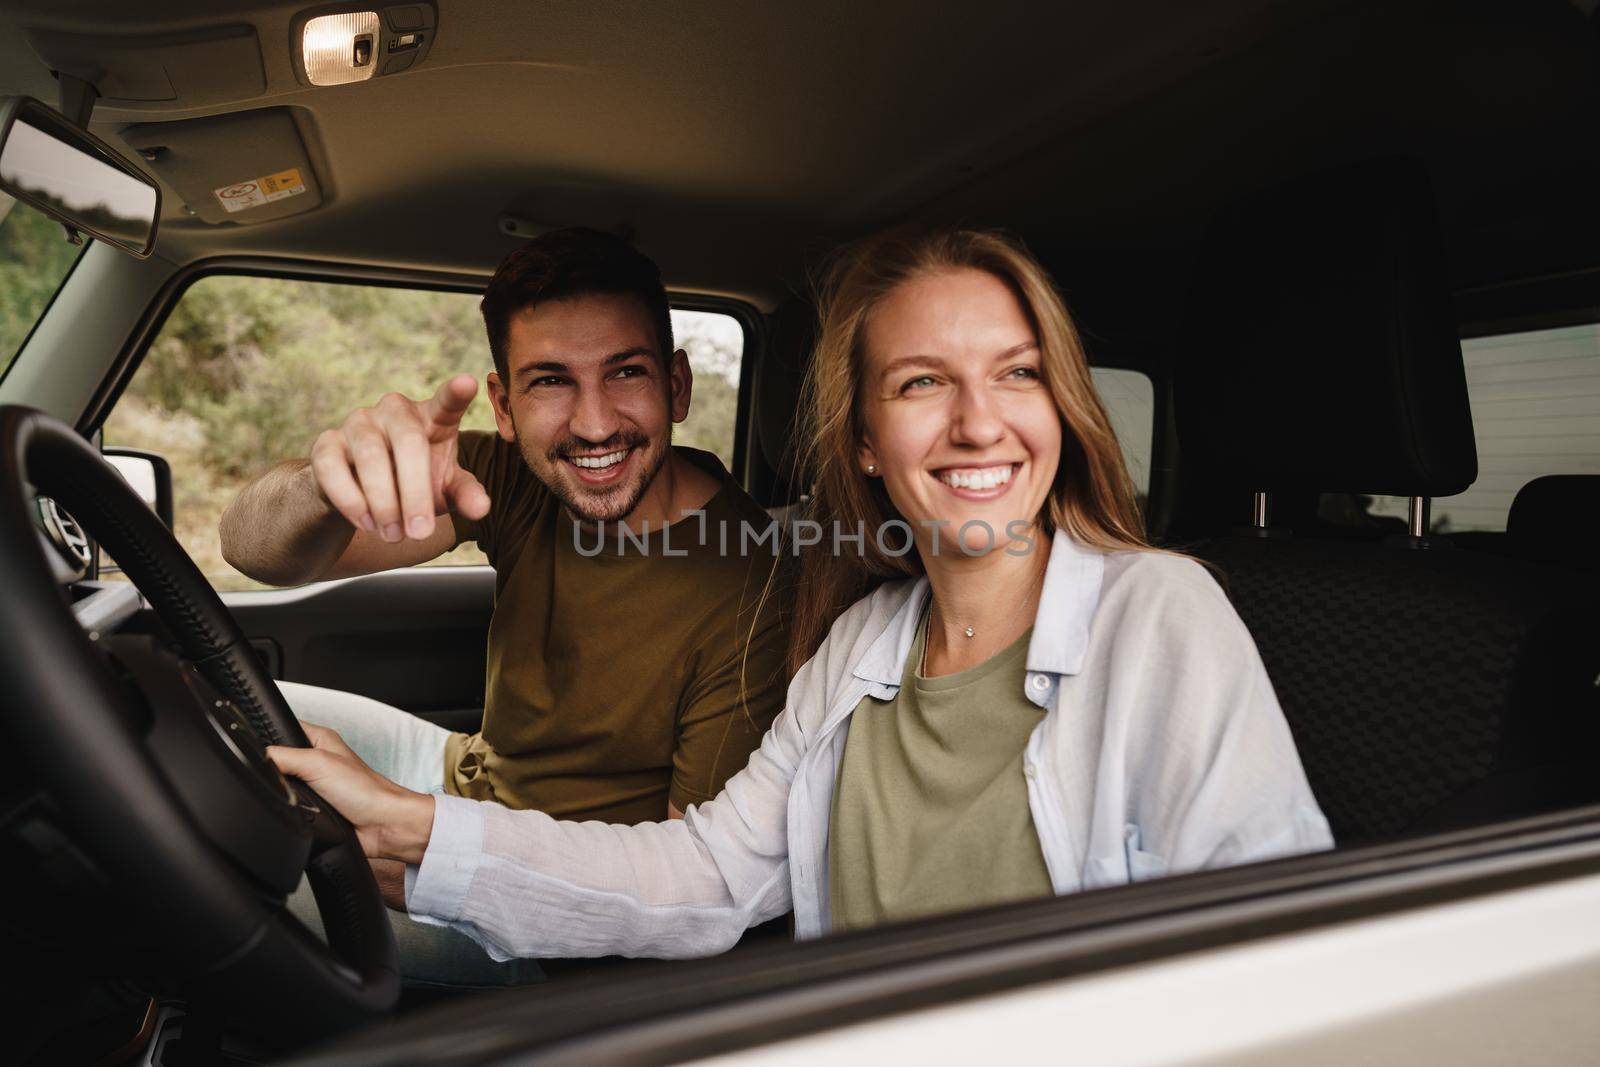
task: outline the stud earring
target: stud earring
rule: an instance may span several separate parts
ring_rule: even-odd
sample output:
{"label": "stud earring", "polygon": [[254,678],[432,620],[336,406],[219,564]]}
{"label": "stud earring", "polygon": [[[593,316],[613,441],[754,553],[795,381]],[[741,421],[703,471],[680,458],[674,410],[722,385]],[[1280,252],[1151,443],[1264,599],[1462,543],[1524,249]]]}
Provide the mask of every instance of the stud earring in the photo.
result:
{"label": "stud earring", "polygon": [[866,468],[866,473],[870,476],[876,474],[877,470],[876,465],[870,463]]}

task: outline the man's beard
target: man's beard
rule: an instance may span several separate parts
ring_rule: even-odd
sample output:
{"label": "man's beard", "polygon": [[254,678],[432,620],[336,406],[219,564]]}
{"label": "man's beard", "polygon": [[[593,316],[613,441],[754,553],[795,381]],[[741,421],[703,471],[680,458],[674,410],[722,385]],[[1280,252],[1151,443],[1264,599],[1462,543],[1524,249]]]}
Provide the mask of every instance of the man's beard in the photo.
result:
{"label": "man's beard", "polygon": [[[671,442],[664,443],[654,457],[643,454],[651,439],[640,435],[615,435],[603,442],[590,442],[574,437],[567,438],[544,454],[534,452],[513,425],[514,438],[528,468],[561,502],[579,523],[614,522],[621,520],[636,508],[668,457]],[[632,449],[627,461],[641,459],[641,472],[631,481],[593,491],[578,481],[564,466],[568,455],[578,452],[618,451],[622,449]]]}

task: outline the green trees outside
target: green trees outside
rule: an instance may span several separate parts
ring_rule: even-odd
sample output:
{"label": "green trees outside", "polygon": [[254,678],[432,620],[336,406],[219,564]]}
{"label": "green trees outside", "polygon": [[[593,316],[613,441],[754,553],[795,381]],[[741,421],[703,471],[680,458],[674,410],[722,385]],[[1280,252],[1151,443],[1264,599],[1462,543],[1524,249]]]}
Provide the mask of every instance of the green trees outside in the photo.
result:
{"label": "green trees outside", "polygon": [[[148,449],[166,455],[174,472],[175,522],[180,540],[219,589],[257,588],[223,561],[217,539],[217,517],[243,484],[274,462],[306,455],[314,436],[391,390],[422,398],[448,377],[466,371],[482,380],[492,366],[475,295],[251,277],[213,276],[195,283],[180,300],[105,425],[105,443]],[[743,336],[738,324],[728,316],[674,311],[676,342],[688,351],[696,372],[691,417],[674,433],[676,442],[713,451],[730,464]],[[466,428],[491,429],[494,421],[482,388],[462,421]],[[474,546],[464,546],[438,563],[482,562]]]}
{"label": "green trees outside", "polygon": [[0,375],[5,371],[84,248],[67,242],[62,226],[29,206],[14,202],[4,194],[0,194]]}

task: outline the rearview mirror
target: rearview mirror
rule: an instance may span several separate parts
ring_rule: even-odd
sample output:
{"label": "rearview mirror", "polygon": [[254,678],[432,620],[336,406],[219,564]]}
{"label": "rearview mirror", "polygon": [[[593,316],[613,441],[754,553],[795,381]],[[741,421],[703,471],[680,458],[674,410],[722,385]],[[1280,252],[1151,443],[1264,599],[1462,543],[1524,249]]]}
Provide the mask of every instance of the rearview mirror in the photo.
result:
{"label": "rearview mirror", "polygon": [[160,207],[159,186],[99,139],[70,123],[57,112],[30,98],[16,97],[0,103],[0,190],[36,208],[73,229],[116,246],[143,259],[153,250]]}

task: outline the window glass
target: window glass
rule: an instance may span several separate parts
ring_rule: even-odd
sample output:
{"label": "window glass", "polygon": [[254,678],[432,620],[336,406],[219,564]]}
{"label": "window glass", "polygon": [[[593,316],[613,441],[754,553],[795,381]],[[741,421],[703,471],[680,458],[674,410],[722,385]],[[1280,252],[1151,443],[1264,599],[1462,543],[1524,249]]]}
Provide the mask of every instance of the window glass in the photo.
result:
{"label": "window glass", "polygon": [[0,378],[5,373],[87,245],[74,245],[69,242],[61,225],[33,208],[0,192]]}
{"label": "window glass", "polygon": [[1143,511],[1148,493],[1153,442],[1154,408],[1154,387],[1149,377],[1138,371],[1116,368],[1092,367],[1090,373],[1119,441],[1137,492],[1140,506]]}
{"label": "window glass", "polygon": [[[1462,344],[1478,455],[1479,477],[1465,493],[1432,500],[1431,527],[1434,532],[1503,531],[1516,493],[1530,481],[1546,474],[1600,474],[1600,323],[1466,340]],[[1406,518],[1407,502],[1404,498],[1378,497],[1370,509],[1373,514]]]}
{"label": "window glass", "polygon": [[690,412],[684,422],[674,427],[673,442],[717,454],[725,467],[732,468],[740,375],[745,337],[742,324],[730,315],[715,312],[673,309],[671,318],[675,344],[687,353],[694,375]]}
{"label": "window glass", "polygon": [[[253,277],[213,276],[194,283],[181,298],[103,427],[104,444],[147,449],[165,455],[173,470],[175,531],[187,552],[219,590],[262,588],[223,561],[218,534],[219,515],[244,484],[276,461],[306,456],[316,435],[391,390],[423,398],[448,377],[466,370],[481,380],[493,368],[475,294]],[[677,345],[687,350],[696,374],[690,418],[677,429],[677,441],[714,452],[731,463],[743,330],[736,319],[719,313],[674,311]],[[462,420],[464,428],[493,430],[493,416],[483,387]],[[470,542],[439,558],[434,564],[479,564],[486,560]]]}

